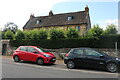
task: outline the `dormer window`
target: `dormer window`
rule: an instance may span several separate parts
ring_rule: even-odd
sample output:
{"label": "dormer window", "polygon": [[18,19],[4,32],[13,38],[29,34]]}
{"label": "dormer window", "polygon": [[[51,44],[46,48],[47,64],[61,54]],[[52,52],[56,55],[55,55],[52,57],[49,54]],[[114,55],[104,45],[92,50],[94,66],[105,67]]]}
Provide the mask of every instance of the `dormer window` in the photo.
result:
{"label": "dormer window", "polygon": [[73,16],[67,16],[69,17],[66,19],[71,20],[73,19]]}
{"label": "dormer window", "polygon": [[40,24],[41,22],[41,20],[37,20],[36,23],[36,24]]}

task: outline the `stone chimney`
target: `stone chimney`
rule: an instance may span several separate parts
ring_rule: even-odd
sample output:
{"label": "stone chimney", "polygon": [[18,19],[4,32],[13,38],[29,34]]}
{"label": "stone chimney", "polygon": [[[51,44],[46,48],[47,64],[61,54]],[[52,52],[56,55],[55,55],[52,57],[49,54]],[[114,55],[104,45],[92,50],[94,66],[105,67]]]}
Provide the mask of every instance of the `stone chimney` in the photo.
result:
{"label": "stone chimney", "polygon": [[89,12],[89,9],[87,4],[85,7],[85,11],[88,15]]}
{"label": "stone chimney", "polygon": [[53,14],[52,10],[50,10],[49,15],[49,16],[53,16]]}
{"label": "stone chimney", "polygon": [[33,13],[30,15],[30,19],[34,18],[34,14]]}

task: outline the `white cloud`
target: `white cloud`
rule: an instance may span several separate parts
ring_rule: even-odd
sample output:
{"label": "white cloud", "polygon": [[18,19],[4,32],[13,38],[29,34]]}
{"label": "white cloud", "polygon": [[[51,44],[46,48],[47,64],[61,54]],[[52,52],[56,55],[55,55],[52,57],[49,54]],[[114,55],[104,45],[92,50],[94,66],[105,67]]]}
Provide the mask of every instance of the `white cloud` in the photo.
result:
{"label": "white cloud", "polygon": [[106,29],[106,26],[110,24],[114,24],[117,25],[117,30],[118,28],[118,19],[109,19],[105,20],[102,20],[95,22],[101,26],[101,28]]}
{"label": "white cloud", "polygon": [[67,0],[3,0],[1,1],[0,2],[0,11],[1,9],[0,13],[1,17],[0,15],[0,27],[1,29],[4,25],[5,24],[8,22],[13,22],[19,26],[20,28],[21,30],[22,28],[29,18],[30,14],[33,13],[36,15],[34,16],[47,15],[48,15],[48,13],[51,9],[54,4],[65,1]]}
{"label": "white cloud", "polygon": [[104,22],[107,24],[113,24],[118,25],[118,19],[109,19]]}

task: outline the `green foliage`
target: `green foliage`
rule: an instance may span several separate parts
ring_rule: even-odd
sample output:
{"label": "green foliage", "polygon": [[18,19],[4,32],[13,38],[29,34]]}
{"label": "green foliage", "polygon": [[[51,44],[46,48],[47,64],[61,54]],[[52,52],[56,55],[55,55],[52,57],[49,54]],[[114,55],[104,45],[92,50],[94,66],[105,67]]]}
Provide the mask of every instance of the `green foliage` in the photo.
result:
{"label": "green foliage", "polygon": [[40,29],[38,32],[38,39],[47,39],[48,35],[46,30],[44,29]]}
{"label": "green foliage", "polygon": [[79,36],[78,31],[76,29],[70,28],[69,30],[68,28],[67,34],[66,34],[68,38],[78,38]]}
{"label": "green foliage", "polygon": [[50,38],[53,39],[58,39],[65,38],[65,35],[63,31],[59,29],[52,29],[50,32]]}
{"label": "green foliage", "polygon": [[2,38],[2,31],[0,31],[0,41]]}
{"label": "green foliage", "polygon": [[19,30],[18,29],[15,35],[15,39],[18,40],[25,39],[25,33],[24,35],[23,31]]}
{"label": "green foliage", "polygon": [[[112,24],[113,25],[108,25],[108,28],[104,31],[105,30],[101,29],[99,25],[94,25],[93,28],[92,28],[88,31],[86,35],[85,34],[82,38],[79,36],[79,32],[74,29],[70,28],[68,31],[64,31],[58,28],[58,29],[51,28],[51,30],[49,31],[45,29],[36,30],[26,31],[23,32],[19,30],[17,32],[15,35],[15,39],[17,40],[11,40],[10,43],[12,46],[16,47],[24,45],[29,45],[40,46],[44,48],[54,49],[63,48],[70,48],[83,47],[100,48],[115,48],[115,42],[118,42],[118,47],[120,50],[120,35],[115,34],[117,33],[116,27],[115,29],[116,26]],[[9,30],[5,32],[2,32],[3,38],[9,39],[13,39],[14,37],[14,33]],[[110,35],[102,35],[104,34],[112,34]],[[50,39],[48,39],[48,34],[50,37]],[[43,39],[45,40],[40,40]]]}
{"label": "green foliage", "polygon": [[5,32],[1,32],[1,38],[4,39],[5,39]]}
{"label": "green foliage", "polygon": [[108,24],[110,25],[107,25],[107,27],[105,31],[104,30],[104,34],[117,34],[117,32],[116,25],[112,24]]}
{"label": "green foliage", "polygon": [[32,41],[33,40],[37,40],[38,38],[38,31],[40,30],[31,30],[30,33]]}
{"label": "green foliage", "polygon": [[[114,48],[115,50],[115,42],[116,42],[120,43],[120,39],[117,38],[120,37],[120,35],[102,35],[99,39],[99,40],[95,42],[95,46],[99,48],[99,47],[106,48]],[[120,48],[119,44],[118,47]]]}
{"label": "green foliage", "polygon": [[99,39],[100,35],[101,37],[103,33],[103,28],[102,30],[98,24],[96,25],[94,25],[93,28],[92,28],[88,31],[87,36],[92,38]]}
{"label": "green foliage", "polygon": [[31,39],[31,35],[29,31],[24,31],[25,37],[26,40]]}
{"label": "green foliage", "polygon": [[14,39],[14,33],[12,31],[8,30],[5,32],[5,38],[8,39]]}
{"label": "green foliage", "polygon": [[10,44],[15,47],[21,46],[24,45],[30,45],[39,46],[43,48],[53,49],[66,48],[82,47],[88,47],[93,45],[91,43],[93,42],[90,42],[94,40],[92,39],[46,39],[44,40],[40,40],[42,41],[36,40],[11,40]]}
{"label": "green foliage", "polygon": [[84,39],[86,38],[83,39],[79,38],[75,39],[77,38],[71,39],[47,39],[39,41],[40,40],[11,40],[10,43],[12,46],[16,47],[24,45],[29,45],[40,46],[44,48],[52,49],[67,48],[72,48],[83,47],[98,48],[115,48],[115,42],[118,42],[118,47],[120,50],[120,35],[107,35],[99,37],[99,40],[97,40],[93,38],[88,38]]}

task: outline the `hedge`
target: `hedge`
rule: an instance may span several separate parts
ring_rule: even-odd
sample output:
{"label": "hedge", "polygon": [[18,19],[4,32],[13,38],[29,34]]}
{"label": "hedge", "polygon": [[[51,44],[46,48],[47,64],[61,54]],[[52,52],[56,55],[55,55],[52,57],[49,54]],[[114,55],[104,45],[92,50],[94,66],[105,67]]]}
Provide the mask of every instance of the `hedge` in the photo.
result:
{"label": "hedge", "polygon": [[114,35],[116,36],[110,35],[112,36],[103,36],[99,38],[99,40],[92,38],[83,39],[85,38],[80,39],[82,38],[66,39],[52,39],[54,40],[50,39],[36,40],[12,40],[10,41],[10,45],[16,47],[24,45],[28,45],[39,46],[45,48],[52,49],[67,48],[72,48],[83,47],[98,48],[115,48],[115,42],[118,42],[118,47],[120,50],[120,35]]}
{"label": "hedge", "polygon": [[64,34],[63,30],[56,29],[52,29],[50,32],[50,39],[60,39],[65,38],[65,34]]}

